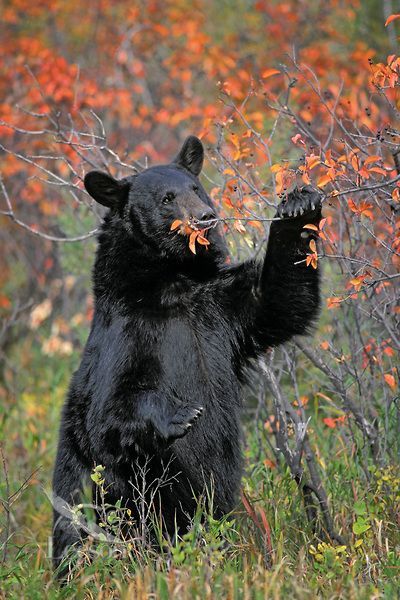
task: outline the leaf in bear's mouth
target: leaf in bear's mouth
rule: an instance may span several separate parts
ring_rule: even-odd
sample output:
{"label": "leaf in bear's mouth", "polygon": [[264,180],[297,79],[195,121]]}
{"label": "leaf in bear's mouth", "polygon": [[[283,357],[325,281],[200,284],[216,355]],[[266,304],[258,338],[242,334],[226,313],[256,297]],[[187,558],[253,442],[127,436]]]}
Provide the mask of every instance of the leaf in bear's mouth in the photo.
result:
{"label": "leaf in bear's mouth", "polygon": [[171,223],[170,231],[172,231],[176,230],[179,226],[183,224],[183,222],[181,220],[177,219],[178,220],[174,220],[172,224]]}
{"label": "leaf in bear's mouth", "polygon": [[206,233],[207,229],[197,229],[195,225],[192,221],[188,221],[185,223],[179,219],[175,219],[171,225],[170,231],[175,231],[179,229],[178,233],[181,235],[189,235],[189,248],[192,253],[196,255],[196,242],[200,245],[205,246],[207,250],[207,248],[210,244],[209,240],[206,237]]}
{"label": "leaf in bear's mouth", "polygon": [[204,229],[202,230],[195,230],[190,234],[189,241],[189,248],[193,254],[196,254],[196,247],[195,245],[197,241],[197,243],[206,247],[210,244],[209,240],[204,235],[206,230]]}

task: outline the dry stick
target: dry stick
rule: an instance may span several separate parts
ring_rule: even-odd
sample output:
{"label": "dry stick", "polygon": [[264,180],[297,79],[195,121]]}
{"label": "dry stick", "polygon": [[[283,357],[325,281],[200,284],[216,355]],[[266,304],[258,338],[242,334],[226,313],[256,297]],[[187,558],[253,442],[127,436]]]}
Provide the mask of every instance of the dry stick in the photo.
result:
{"label": "dry stick", "polygon": [[[331,539],[343,544],[344,540],[335,530],[333,520],[329,510],[327,495],[325,491],[315,463],[315,456],[308,441],[307,432],[307,423],[301,422],[296,412],[281,391],[276,377],[272,369],[264,360],[260,360],[259,364],[266,378],[266,382],[272,393],[275,408],[279,421],[279,428],[275,433],[278,445],[291,471],[292,475],[302,492],[304,497],[307,515],[311,522],[315,521],[315,508],[312,501],[312,493],[316,497],[321,510],[327,532]],[[287,415],[296,427],[296,450],[291,450],[288,440],[287,423]],[[305,457],[312,482],[304,481],[304,471],[301,465],[303,450],[305,451]]]}
{"label": "dry stick", "polygon": [[8,473],[8,467],[6,459],[4,454],[2,445],[0,445],[0,453],[2,461],[2,465],[5,479],[6,495],[6,500],[1,500],[6,516],[6,522],[4,534],[4,542],[2,560],[2,564],[5,564],[7,558],[8,542],[10,534],[11,519],[10,502],[10,487]]}
{"label": "dry stick", "polygon": [[369,443],[374,461],[377,462],[380,452],[379,438],[374,428],[348,396],[342,380],[339,376],[337,376],[323,360],[318,357],[316,353],[306,346],[302,341],[296,340],[295,344],[319,370],[325,374],[337,390],[339,395],[342,399],[345,410],[353,414],[355,421],[362,433]]}
{"label": "dry stick", "polygon": [[8,210],[6,211],[0,211],[1,215],[8,217],[15,223],[36,236],[49,241],[58,242],[73,242],[82,241],[94,236],[98,230],[97,228],[85,234],[79,236],[62,238],[60,237],[50,235],[36,230],[31,227],[16,217],[11,202],[10,198],[1,176],[0,174],[0,188],[5,199]]}

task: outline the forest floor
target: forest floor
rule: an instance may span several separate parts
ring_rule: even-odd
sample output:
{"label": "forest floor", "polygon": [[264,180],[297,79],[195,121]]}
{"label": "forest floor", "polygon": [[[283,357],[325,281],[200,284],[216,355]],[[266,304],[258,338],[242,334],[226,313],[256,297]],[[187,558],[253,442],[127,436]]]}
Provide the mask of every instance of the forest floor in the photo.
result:
{"label": "forest floor", "polygon": [[[246,473],[243,480],[243,488],[253,510],[241,503],[236,512],[220,522],[209,517],[205,527],[197,520],[195,527],[180,541],[165,544],[161,556],[144,547],[125,544],[123,553],[107,543],[100,543],[90,564],[85,559],[85,551],[80,552],[80,562],[70,581],[61,588],[54,580],[50,557],[51,505],[49,497],[61,407],[69,377],[78,360],[78,356],[43,359],[39,348],[24,348],[30,356],[29,374],[19,379],[18,390],[10,391],[0,409],[0,437],[2,441],[3,462],[0,487],[3,509],[0,515],[0,539],[9,541],[0,548],[0,598],[14,599],[73,598],[195,599],[330,598],[356,599],[400,597],[400,528],[399,524],[400,476],[394,467],[362,469],[356,449],[351,459],[338,431],[328,428],[316,417],[312,422],[310,437],[318,458],[337,530],[345,540],[343,547],[332,542],[324,535],[322,523],[316,535],[306,521],[303,501],[296,485],[283,463],[279,465],[271,451],[272,435],[262,422],[257,433],[250,418],[245,422],[246,438]],[[24,360],[20,358],[22,373]]]}

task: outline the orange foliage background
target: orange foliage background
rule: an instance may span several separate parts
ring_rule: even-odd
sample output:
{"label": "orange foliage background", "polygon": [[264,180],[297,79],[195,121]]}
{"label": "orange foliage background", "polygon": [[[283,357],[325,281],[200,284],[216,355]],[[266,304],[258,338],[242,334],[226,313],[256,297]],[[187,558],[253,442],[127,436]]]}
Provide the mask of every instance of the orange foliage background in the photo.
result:
{"label": "orange foliage background", "polygon": [[[4,250],[0,258],[0,311],[11,322],[15,311],[28,330],[36,323],[58,315],[49,352],[72,348],[74,341],[68,322],[72,318],[88,320],[92,311],[87,278],[79,282],[79,271],[65,266],[63,244],[53,240],[90,238],[101,217],[82,187],[83,174],[91,168],[106,168],[118,175],[170,158],[187,133],[199,134],[208,149],[206,180],[211,195],[221,209],[232,253],[239,258],[261,250],[272,207],[296,183],[317,185],[325,194],[325,220],[319,232],[331,282],[326,307],[342,311],[347,320],[356,303],[366,301],[372,314],[383,297],[387,300],[380,326],[366,320],[359,344],[360,368],[369,367],[374,378],[377,362],[382,370],[380,380],[390,393],[397,388],[398,374],[392,354],[399,345],[396,328],[399,251],[399,134],[396,128],[400,61],[397,57],[396,18],[383,13],[380,3],[353,0],[225,2],[206,0],[100,1],[83,6],[58,0],[5,0],[0,29],[0,139],[2,190],[2,241]],[[355,358],[334,345],[328,324],[321,347],[333,361]],[[87,274],[94,249],[89,244],[79,260]],[[316,267],[320,256],[310,247],[309,268]],[[5,349],[15,343],[15,333],[5,336]],[[329,420],[328,428],[341,421]]]}

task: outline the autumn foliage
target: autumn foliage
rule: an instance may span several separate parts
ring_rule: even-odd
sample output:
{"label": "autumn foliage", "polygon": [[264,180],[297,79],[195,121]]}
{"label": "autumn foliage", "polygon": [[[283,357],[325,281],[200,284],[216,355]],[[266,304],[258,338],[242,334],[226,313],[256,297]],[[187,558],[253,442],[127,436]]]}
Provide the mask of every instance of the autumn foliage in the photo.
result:
{"label": "autumn foliage", "polygon": [[[5,352],[27,336],[34,338],[46,356],[70,354],[77,343],[75,327],[87,326],[91,308],[87,277],[94,246],[88,247],[102,216],[82,187],[84,173],[93,168],[108,170],[114,175],[126,175],[172,156],[183,136],[191,132],[202,138],[208,150],[205,184],[219,211],[232,257],[238,259],[262,255],[269,225],[278,203],[295,185],[312,185],[324,194],[322,219],[311,241],[306,262],[309,268],[322,268],[324,286],[323,311],[317,335],[267,358],[263,376],[270,393],[263,398],[261,431],[275,437],[276,455],[266,459],[274,469],[283,455],[296,481],[306,479],[317,492],[322,485],[318,470],[324,462],[313,439],[313,428],[322,426],[327,436],[339,436],[345,453],[358,459],[368,479],[368,464],[383,465],[393,461],[398,449],[399,389],[400,143],[398,124],[400,69],[396,32],[399,14],[380,16],[378,43],[365,32],[376,18],[360,0],[308,2],[258,0],[249,11],[246,2],[233,7],[210,0],[155,0],[88,3],[84,16],[80,4],[55,1],[6,0],[1,20],[0,75],[1,231],[3,249],[0,261],[0,311],[5,320],[1,377],[10,384],[16,374],[6,365]],[[187,235],[191,251],[208,243],[207,228],[174,220],[169,235]],[[66,266],[63,252],[68,242],[89,249],[78,266]],[[316,502],[323,512],[328,533],[335,535],[325,496],[316,492]],[[50,334],[39,333],[42,323],[52,324]]]}

